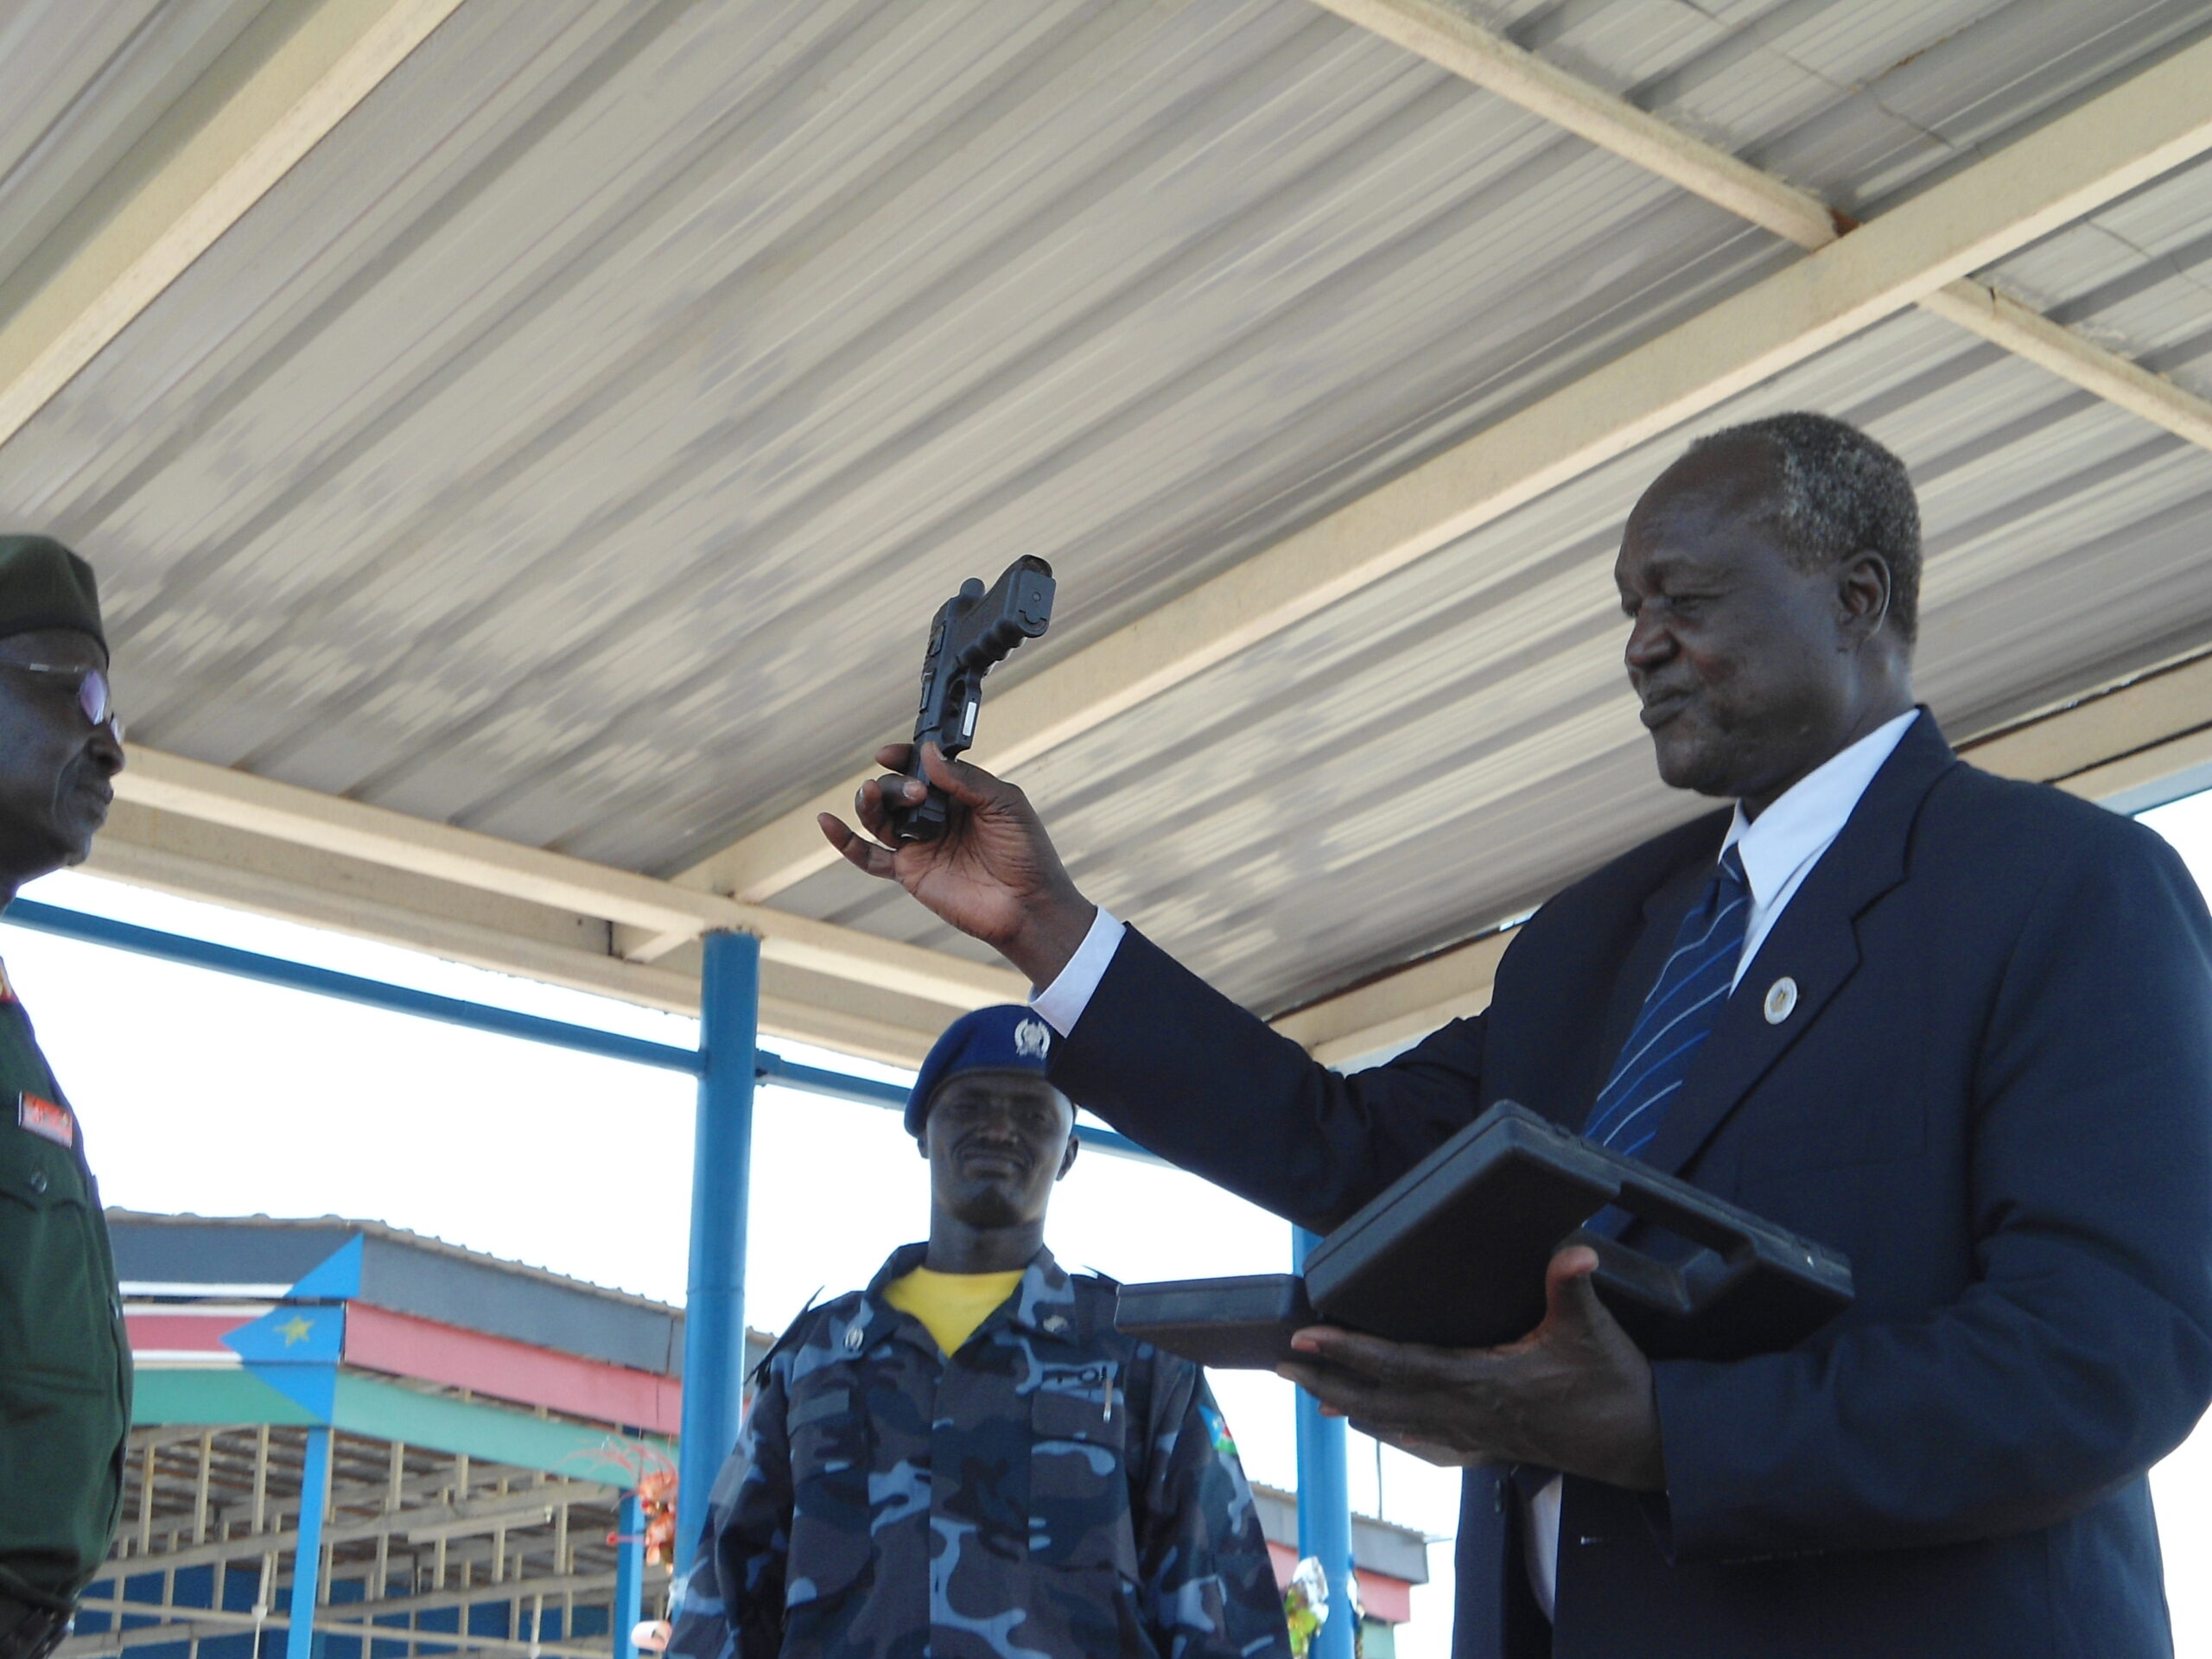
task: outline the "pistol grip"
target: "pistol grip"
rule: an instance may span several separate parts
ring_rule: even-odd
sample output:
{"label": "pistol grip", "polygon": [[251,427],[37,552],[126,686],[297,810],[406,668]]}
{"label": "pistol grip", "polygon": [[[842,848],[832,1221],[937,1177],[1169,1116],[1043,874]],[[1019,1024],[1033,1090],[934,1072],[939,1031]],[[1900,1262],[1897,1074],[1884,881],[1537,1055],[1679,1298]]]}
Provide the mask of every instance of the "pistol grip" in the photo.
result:
{"label": "pistol grip", "polygon": [[942,838],[949,826],[949,804],[942,792],[931,785],[925,800],[913,807],[895,810],[893,816],[897,838],[902,844],[934,842]]}

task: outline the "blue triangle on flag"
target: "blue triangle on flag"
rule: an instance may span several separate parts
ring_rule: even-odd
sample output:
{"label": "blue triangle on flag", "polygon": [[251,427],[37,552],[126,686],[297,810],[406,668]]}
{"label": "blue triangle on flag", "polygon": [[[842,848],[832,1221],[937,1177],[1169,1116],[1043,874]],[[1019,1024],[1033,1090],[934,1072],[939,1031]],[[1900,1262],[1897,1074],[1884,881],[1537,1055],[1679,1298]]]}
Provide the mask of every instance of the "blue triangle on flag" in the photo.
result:
{"label": "blue triangle on flag", "polygon": [[333,1420],[338,1367],[334,1364],[258,1363],[250,1361],[244,1366],[246,1372],[305,1408],[318,1421],[327,1423]]}
{"label": "blue triangle on flag", "polygon": [[288,1300],[349,1300],[360,1295],[365,1249],[365,1237],[358,1234],[299,1280],[288,1294]]}
{"label": "blue triangle on flag", "polygon": [[342,1306],[287,1303],[280,1304],[264,1316],[225,1333],[221,1341],[249,1364],[256,1367],[315,1364],[334,1365],[342,1357],[346,1309]]}

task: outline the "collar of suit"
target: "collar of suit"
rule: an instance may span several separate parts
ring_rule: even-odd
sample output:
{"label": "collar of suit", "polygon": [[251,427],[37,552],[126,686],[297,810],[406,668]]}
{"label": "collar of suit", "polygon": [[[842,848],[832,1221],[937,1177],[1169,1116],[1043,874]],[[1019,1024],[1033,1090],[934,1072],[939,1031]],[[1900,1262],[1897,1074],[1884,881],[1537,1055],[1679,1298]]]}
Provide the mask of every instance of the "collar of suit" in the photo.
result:
{"label": "collar of suit", "polygon": [[1745,949],[1731,986],[1739,983],[1764,938],[1813,868],[1844,828],[1864,793],[1920,712],[1916,708],[1883,724],[1802,778],[1752,821],[1738,801],[1722,849],[1734,848],[1741,862],[1751,900]]}
{"label": "collar of suit", "polygon": [[[1924,707],[1904,733],[1740,975],[1739,995],[1731,996],[1643,1160],[1671,1173],[1682,1170],[1767,1071],[1809,1027],[1859,965],[1858,919],[1870,906],[1906,878],[1912,824],[1936,782],[1959,761]],[[1652,847],[1671,852],[1673,869],[1657,880],[1643,903],[1647,925],[1623,978],[1637,993],[1625,1002],[1630,1020],[1670,947],[1677,921],[1699,894],[1726,842],[1735,808],[1708,814]],[[1770,1020],[1770,991],[1786,977],[1795,988],[1783,1017]],[[1620,1021],[1608,1053],[1626,1036],[1627,1021]]]}

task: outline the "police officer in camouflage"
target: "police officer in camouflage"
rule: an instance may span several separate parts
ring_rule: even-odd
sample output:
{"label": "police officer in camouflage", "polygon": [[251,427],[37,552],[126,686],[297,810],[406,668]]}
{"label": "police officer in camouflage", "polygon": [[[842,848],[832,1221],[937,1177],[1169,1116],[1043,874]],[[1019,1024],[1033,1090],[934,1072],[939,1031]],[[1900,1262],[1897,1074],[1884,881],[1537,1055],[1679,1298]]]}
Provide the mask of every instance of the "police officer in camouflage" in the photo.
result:
{"label": "police officer in camouflage", "polygon": [[802,1313],[756,1373],[757,1392],[741,1440],[712,1493],[707,1531],[677,1600],[669,1653],[683,1659],[767,1659],[767,1656],[931,1656],[932,1659],[1063,1659],[1109,1655],[1287,1659],[1283,1609],[1249,1491],[1222,1417],[1197,1366],[1116,1332],[1112,1282],[1064,1271],[1041,1243],[1049,1196],[1077,1154],[1071,1103],[1045,1079],[1052,1033],[1027,1009],[1005,1006],[969,1014],[945,1032],[916,1078],[905,1119],[931,1166],[929,1242],[896,1250],[868,1287]]}
{"label": "police officer in camouflage", "polygon": [[[30,1022],[2,969],[0,972],[0,1659],[38,1659],[65,1637],[74,1600],[105,1559],[121,1504],[123,1458],[130,1417],[130,1371],[115,1274],[103,1212],[74,1114],[40,1051]],[[58,543],[41,536],[0,536],[0,906],[30,880],[83,860],[106,816],[124,753],[106,678],[108,658],[92,569]]]}

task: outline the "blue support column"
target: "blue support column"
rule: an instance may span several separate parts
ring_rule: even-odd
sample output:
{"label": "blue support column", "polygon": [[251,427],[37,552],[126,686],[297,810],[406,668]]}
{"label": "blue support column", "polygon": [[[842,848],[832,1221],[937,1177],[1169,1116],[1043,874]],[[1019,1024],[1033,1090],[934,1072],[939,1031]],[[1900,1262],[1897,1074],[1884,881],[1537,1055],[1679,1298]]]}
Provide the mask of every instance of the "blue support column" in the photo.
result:
{"label": "blue support column", "polygon": [[[1353,1659],[1354,1623],[1348,1589],[1352,1558],[1345,1422],[1340,1418],[1323,1416],[1317,1401],[1301,1389],[1297,1395],[1298,1547],[1300,1558],[1318,1557],[1327,1575],[1331,1615],[1316,1638],[1311,1659]],[[1306,1255],[1321,1242],[1319,1236],[1300,1228],[1294,1232],[1294,1266],[1302,1272]]]}
{"label": "blue support column", "polygon": [[612,1659],[636,1659],[630,1636],[642,1618],[642,1586],[644,1560],[643,1518],[638,1497],[633,1493],[622,1496],[618,1510],[617,1528],[616,1580],[612,1615]]}
{"label": "blue support column", "polygon": [[744,1328],[743,1288],[758,1012],[759,940],[749,935],[716,931],[705,937],[701,1008],[701,1077],[697,1099],[680,1441],[677,1522],[674,1567],[679,1581],[687,1571],[706,1517],[709,1491],[738,1434],[741,1406]]}
{"label": "blue support column", "polygon": [[318,1425],[308,1429],[292,1588],[289,1602],[286,1659],[310,1659],[313,1639],[313,1622],[317,1603],[325,1512],[328,1503],[332,1430]]}

